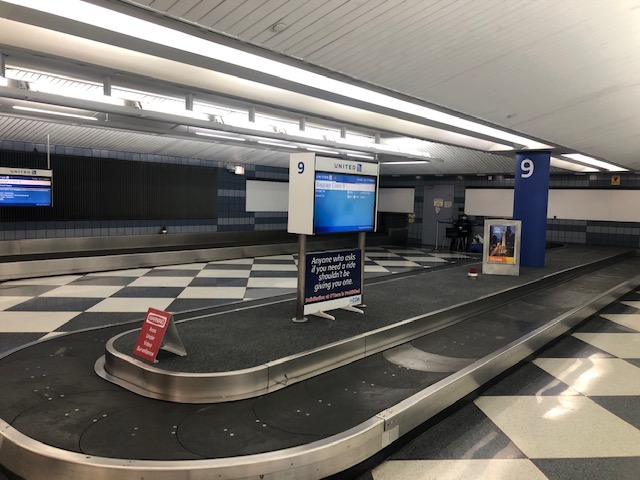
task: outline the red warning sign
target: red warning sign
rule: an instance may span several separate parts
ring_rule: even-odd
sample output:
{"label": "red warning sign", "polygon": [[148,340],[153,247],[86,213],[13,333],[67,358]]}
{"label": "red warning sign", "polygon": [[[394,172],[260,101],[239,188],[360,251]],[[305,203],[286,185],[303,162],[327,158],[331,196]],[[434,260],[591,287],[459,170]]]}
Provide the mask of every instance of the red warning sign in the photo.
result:
{"label": "red warning sign", "polygon": [[140,333],[133,351],[133,355],[153,363],[154,362],[161,347],[163,339],[170,321],[172,314],[164,311],[149,308]]}

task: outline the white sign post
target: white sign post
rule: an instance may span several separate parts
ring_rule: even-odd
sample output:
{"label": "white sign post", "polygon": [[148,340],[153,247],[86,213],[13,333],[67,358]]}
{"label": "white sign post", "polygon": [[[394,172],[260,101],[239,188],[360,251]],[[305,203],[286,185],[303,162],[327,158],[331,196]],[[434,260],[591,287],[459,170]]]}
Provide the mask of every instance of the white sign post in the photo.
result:
{"label": "white sign post", "polygon": [[[293,322],[306,322],[305,314],[321,315],[326,318],[335,318],[322,311],[326,309],[343,308],[363,313],[354,306],[362,304],[362,284],[364,257],[365,231],[375,231],[379,167],[377,163],[358,162],[317,156],[312,153],[298,153],[290,155],[288,232],[299,234],[298,282],[296,315]],[[306,236],[334,232],[359,232],[358,245],[359,251],[331,252],[306,254]],[[316,291],[306,289],[304,285]]]}

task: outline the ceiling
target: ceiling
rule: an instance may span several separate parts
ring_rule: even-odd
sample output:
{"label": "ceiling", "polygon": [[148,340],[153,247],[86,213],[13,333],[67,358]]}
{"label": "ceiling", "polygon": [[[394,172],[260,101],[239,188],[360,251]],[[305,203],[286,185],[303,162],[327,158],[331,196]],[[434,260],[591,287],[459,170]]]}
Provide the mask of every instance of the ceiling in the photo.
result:
{"label": "ceiling", "polygon": [[[419,154],[430,156],[429,163],[416,165],[383,164],[381,174],[513,174],[515,151],[543,145],[555,155],[579,153],[637,172],[640,166],[640,0],[595,1],[590,0],[398,0],[90,0],[85,3],[128,15],[119,32],[40,10],[37,4],[73,5],[76,0],[0,0],[0,48],[6,68],[51,72],[81,80],[102,81],[107,76],[112,85],[242,107],[355,131],[389,143],[402,136],[421,140]],[[0,139],[43,143],[48,134],[53,144],[214,159],[224,162],[288,167],[290,149],[192,135],[197,128],[243,133],[241,129],[168,115],[132,110],[130,106],[105,106],[82,100],[71,100],[10,85],[0,88]],[[206,43],[202,50],[182,48],[167,35],[165,45],[138,34],[128,34],[127,27],[135,28],[137,18],[201,40],[231,47],[250,55],[249,64],[235,65],[236,52],[228,58],[208,56]],[[13,108],[37,103],[86,110],[95,119],[67,119]],[[287,77],[290,68],[332,81],[327,88]],[[386,98],[445,113],[441,117],[426,118],[421,112],[384,103]],[[360,147],[383,162],[395,162],[415,156]],[[349,96],[350,86],[368,88],[384,99],[382,103]],[[282,63],[282,73],[258,73],[258,56]],[[466,126],[451,126],[447,117],[473,121],[490,129],[471,133]],[[270,132],[266,137],[284,140],[301,140],[294,135]],[[512,135],[507,140],[498,138],[495,128]],[[328,148],[334,144],[324,141],[314,143]]]}

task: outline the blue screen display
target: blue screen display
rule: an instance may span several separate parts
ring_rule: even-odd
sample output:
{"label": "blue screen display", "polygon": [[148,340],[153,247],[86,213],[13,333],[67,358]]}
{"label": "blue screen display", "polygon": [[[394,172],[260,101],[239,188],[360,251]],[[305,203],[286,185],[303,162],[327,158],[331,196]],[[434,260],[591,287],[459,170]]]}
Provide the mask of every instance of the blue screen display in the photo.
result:
{"label": "blue screen display", "polygon": [[52,194],[52,182],[51,177],[19,175],[10,175],[0,174],[0,206],[51,206]]}
{"label": "blue screen display", "polygon": [[315,172],[315,181],[314,228],[314,233],[323,233],[373,231],[375,223],[376,178],[372,176]]}

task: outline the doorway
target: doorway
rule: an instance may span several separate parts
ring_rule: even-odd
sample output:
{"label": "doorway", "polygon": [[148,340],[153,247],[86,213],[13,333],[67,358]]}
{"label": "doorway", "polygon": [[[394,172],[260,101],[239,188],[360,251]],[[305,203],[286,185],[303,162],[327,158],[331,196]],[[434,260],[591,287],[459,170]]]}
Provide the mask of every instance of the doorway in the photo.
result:
{"label": "doorway", "polygon": [[434,247],[443,247],[445,240],[446,228],[451,226],[454,221],[453,212],[454,185],[431,185],[424,188],[423,220],[422,221],[422,244],[427,245],[434,245]]}

